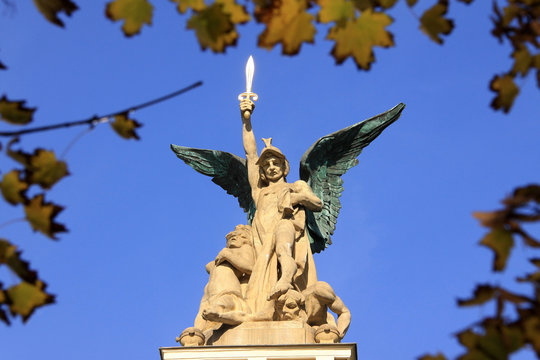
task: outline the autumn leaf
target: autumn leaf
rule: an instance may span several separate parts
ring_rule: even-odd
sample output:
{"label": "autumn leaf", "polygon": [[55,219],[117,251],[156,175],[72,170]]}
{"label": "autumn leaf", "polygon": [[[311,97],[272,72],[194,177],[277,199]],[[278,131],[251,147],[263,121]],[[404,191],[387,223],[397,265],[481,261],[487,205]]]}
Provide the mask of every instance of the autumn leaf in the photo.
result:
{"label": "autumn leaf", "polygon": [[457,302],[459,306],[464,306],[481,305],[490,300],[495,296],[497,288],[493,287],[489,285],[478,285],[474,291],[473,297],[468,299],[458,299]]}
{"label": "autumn leaf", "polygon": [[67,230],[63,224],[57,223],[55,222],[55,218],[63,209],[63,207],[54,204],[50,202],[44,202],[44,194],[38,194],[30,200],[28,204],[24,207],[26,216],[26,220],[28,220],[34,231],[39,231],[52,239],[56,239],[56,233],[62,232],[66,232]]}
{"label": "autumn leaf", "polygon": [[406,0],[406,2],[409,7],[413,7],[415,4],[416,6],[416,4],[418,0]]}
{"label": "autumn leaf", "polygon": [[271,49],[280,42],[282,46],[282,54],[289,55],[294,55],[298,53],[303,42],[313,43],[316,30],[313,24],[314,16],[306,12],[307,4],[305,0],[282,0],[272,7],[258,7],[255,9],[257,21],[265,23],[266,27],[262,33],[258,36],[258,46],[262,48]]}
{"label": "autumn leaf", "polygon": [[513,104],[515,97],[519,94],[519,89],[514,82],[513,78],[509,75],[504,75],[502,76],[495,76],[490,83],[490,89],[498,95],[494,98],[491,103],[491,107],[497,110],[502,109],[506,113],[508,113]]}
{"label": "autumn leaf", "polygon": [[426,10],[423,14],[420,19],[421,24],[420,29],[434,41],[439,44],[443,44],[443,40],[439,35],[449,35],[454,26],[453,21],[444,17],[448,10],[448,0],[439,0],[437,4]]}
{"label": "autumn leaf", "polygon": [[385,9],[388,9],[394,6],[397,2],[397,0],[378,0],[378,5]]}
{"label": "autumn leaf", "polygon": [[179,12],[183,14],[187,12],[190,9],[197,11],[203,10],[206,6],[204,2],[204,0],[170,0],[178,4],[177,8]]}
{"label": "autumn leaf", "polygon": [[16,170],[12,170],[4,175],[0,184],[0,189],[5,200],[9,203],[13,205],[17,205],[19,203],[24,203],[26,199],[25,193],[29,186],[25,181],[21,180],[20,175],[20,171]]}
{"label": "autumn leaf", "polygon": [[320,7],[320,11],[318,13],[318,21],[322,23],[336,22],[336,23],[340,24],[350,19],[354,18],[355,14],[354,5],[351,0],[319,0],[318,3]]}
{"label": "autumn leaf", "polygon": [[446,360],[446,358],[443,354],[439,353],[436,355],[425,355],[418,358],[418,360]]}
{"label": "autumn leaf", "polygon": [[332,50],[332,54],[338,64],[343,63],[349,56],[353,57],[358,68],[368,70],[375,59],[373,51],[373,46],[386,47],[394,46],[393,35],[384,29],[392,23],[392,18],[383,13],[367,10],[362,12],[359,18],[349,21],[342,27],[337,25],[331,28],[327,36],[327,39],[335,40],[335,45]]}
{"label": "autumn leaf", "polygon": [[19,142],[19,138],[13,138],[8,142],[6,150],[7,155],[14,160],[18,162],[27,168],[31,165],[30,164],[31,154],[27,153],[22,150],[13,150],[12,148],[13,144],[15,144]]}
{"label": "autumn leaf", "polygon": [[6,313],[2,307],[2,305],[9,305],[9,300],[1,282],[0,283],[0,320],[4,322],[5,324],[10,325],[10,322],[8,317]]}
{"label": "autumn leaf", "polygon": [[25,107],[26,101],[9,101],[5,95],[0,98],[0,113],[1,119],[11,124],[24,125],[30,123],[36,108],[31,108]]}
{"label": "autumn leaf", "polygon": [[34,3],[38,9],[47,20],[61,27],[64,27],[64,23],[60,19],[57,13],[64,12],[67,16],[71,16],[72,13],[78,9],[78,6],[70,0],[34,0]]}
{"label": "autumn leaf", "polygon": [[114,121],[110,123],[115,132],[122,137],[126,139],[130,139],[133,138],[137,140],[140,139],[135,130],[143,125],[134,120],[129,118],[127,114],[121,114],[115,116]]}
{"label": "autumn leaf", "polygon": [[31,283],[35,282],[37,279],[37,273],[30,269],[29,263],[21,259],[20,255],[21,251],[17,251],[17,247],[5,239],[0,239],[0,264],[5,264],[22,280]]}
{"label": "autumn leaf", "polygon": [[522,77],[526,75],[533,64],[533,58],[529,52],[526,46],[521,46],[512,53],[512,57],[514,60],[514,64],[512,70],[513,74],[521,75]]}
{"label": "autumn leaf", "polygon": [[194,30],[200,46],[204,51],[208,48],[217,53],[221,53],[225,52],[226,47],[235,45],[238,37],[235,27],[231,19],[231,15],[225,12],[223,4],[215,3],[201,11],[194,13],[188,21],[187,28]]}
{"label": "autumn leaf", "polygon": [[65,176],[69,174],[67,168],[67,164],[63,161],[58,161],[55,156],[54,152],[41,149],[38,149],[30,159],[31,170],[29,175],[29,179],[31,183],[39,184],[44,189],[48,189]]}
{"label": "autumn leaf", "polygon": [[514,245],[514,241],[511,233],[503,228],[495,228],[485,236],[480,242],[480,244],[489,248],[494,251],[495,255],[493,263],[493,271],[500,271],[504,270],[508,258],[511,250]]}
{"label": "autumn leaf", "polygon": [[250,19],[250,15],[246,10],[245,6],[239,4],[234,0],[215,0],[215,3],[223,5],[223,12],[230,16],[230,21],[234,24],[242,24],[248,22]]}
{"label": "autumn leaf", "polygon": [[14,315],[19,314],[22,318],[25,323],[35,310],[37,308],[54,302],[54,296],[45,292],[46,285],[38,279],[34,284],[23,281],[20,283],[7,289],[6,293],[11,302],[10,307],[11,313]]}
{"label": "autumn leaf", "polygon": [[145,24],[152,25],[153,7],[147,0],[115,0],[108,3],[105,11],[106,15],[110,20],[114,21],[125,20],[122,29],[125,36],[130,37],[136,34],[140,33],[142,26]]}

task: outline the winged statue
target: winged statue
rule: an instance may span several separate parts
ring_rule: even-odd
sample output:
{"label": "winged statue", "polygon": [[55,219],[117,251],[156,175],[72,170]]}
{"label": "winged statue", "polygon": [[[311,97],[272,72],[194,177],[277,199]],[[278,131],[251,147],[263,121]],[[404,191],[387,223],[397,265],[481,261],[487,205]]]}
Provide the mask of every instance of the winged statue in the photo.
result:
{"label": "winged statue", "polygon": [[[340,198],[344,189],[342,175],[358,164],[358,155],[386,128],[398,119],[405,106],[400,104],[383,113],[320,138],[305,152],[300,161],[299,180],[292,183],[286,181],[291,167],[283,152],[272,144],[272,138],[263,139],[265,146],[259,154],[251,123],[251,116],[254,109],[254,103],[248,97],[240,102],[245,158],[223,151],[193,148],[175,145],[170,145],[176,156],[197,171],[212,178],[213,182],[238,199],[239,205],[247,214],[247,224],[238,226],[226,236],[227,245],[206,268],[210,275],[194,326],[185,330],[179,341],[186,345],[186,339],[203,339],[202,343],[211,344],[222,324],[234,326],[255,321],[273,321],[298,320],[316,334],[334,333],[333,342],[342,339],[350,323],[350,312],[328,284],[318,280],[312,253],[320,252],[330,245],[341,207]],[[332,316],[327,316],[328,308],[338,315],[336,322]]]}
{"label": "winged statue", "polygon": [[[331,238],[334,232],[341,207],[340,198],[344,189],[342,177],[347,171],[358,164],[357,158],[365,147],[381,134],[383,130],[398,119],[406,105],[400,103],[388,111],[325,136],[317,140],[303,155],[300,162],[299,177],[310,186],[314,194],[322,200],[323,208],[319,213],[306,209],[306,227],[312,252],[319,253],[332,243]],[[256,210],[248,178],[248,172],[245,159],[233,154],[224,151],[193,148],[175,145],[170,145],[173,152],[187,164],[200,173],[212,177],[212,181],[221,187],[229,194],[237,198],[240,206],[247,214],[247,220],[250,225]]]}

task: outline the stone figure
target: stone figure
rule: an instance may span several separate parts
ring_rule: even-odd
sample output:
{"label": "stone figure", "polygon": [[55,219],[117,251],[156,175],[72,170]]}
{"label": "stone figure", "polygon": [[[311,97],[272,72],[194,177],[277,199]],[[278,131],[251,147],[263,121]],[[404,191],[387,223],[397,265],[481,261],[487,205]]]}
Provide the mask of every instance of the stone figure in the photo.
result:
{"label": "stone figure", "polygon": [[226,247],[220,251],[214,260],[206,265],[206,269],[209,274],[209,279],[204,291],[203,297],[200,304],[199,311],[196,317],[194,327],[204,332],[210,329],[212,330],[218,328],[223,321],[216,322],[212,316],[207,314],[230,312],[249,312],[248,306],[245,300],[245,289],[255,260],[252,235],[251,226],[247,225],[237,225],[235,230],[226,235]]}
{"label": "stone figure", "polygon": [[[326,342],[340,341],[350,325],[350,312],[328,284],[318,281],[312,253],[323,251],[330,244],[341,206],[339,199],[343,191],[341,176],[358,163],[357,155],[388,126],[398,119],[405,105],[401,104],[384,113],[321,138],[308,149],[300,161],[300,180],[290,183],[286,181],[291,167],[283,152],[272,144],[272,139],[264,139],[265,147],[258,153],[251,121],[254,105],[249,98],[249,94],[240,104],[245,159],[223,151],[199,149],[170,145],[177,156],[198,172],[212,177],[212,181],[237,198],[240,205],[247,214],[247,225],[237,227],[228,237],[227,246],[207,268],[210,275],[195,323],[195,330],[206,333],[204,337],[189,327],[183,334],[186,343],[198,344],[208,338],[207,332],[213,331],[213,341],[219,341],[219,335],[248,323],[298,321],[319,335],[303,338]],[[328,310],[337,314],[337,323]],[[232,335],[227,340],[236,341]],[[268,329],[277,327],[268,325]]]}
{"label": "stone figure", "polygon": [[[319,281],[302,292],[305,299],[304,303],[307,315],[307,324],[311,326],[316,330],[320,328],[323,330],[330,330],[335,329],[334,333],[337,335],[335,340],[341,340],[345,335],[349,327],[351,319],[350,312],[343,302],[334,292],[331,286],[327,282]],[[327,311],[330,310],[337,315],[337,325],[333,315]]]}

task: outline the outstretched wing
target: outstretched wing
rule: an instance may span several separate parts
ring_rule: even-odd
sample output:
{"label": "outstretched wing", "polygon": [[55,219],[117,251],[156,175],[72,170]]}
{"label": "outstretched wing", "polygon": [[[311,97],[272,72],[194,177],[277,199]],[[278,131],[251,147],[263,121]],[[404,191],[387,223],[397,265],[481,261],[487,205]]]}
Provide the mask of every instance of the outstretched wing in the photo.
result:
{"label": "outstretched wing", "polygon": [[334,232],[341,205],[339,198],[344,190],[341,176],[358,163],[357,156],[361,153],[362,149],[368,145],[388,126],[398,119],[405,105],[400,103],[391,110],[323,137],[314,143],[304,154],[300,163],[300,178],[308,183],[314,192],[323,202],[323,208],[321,212],[313,212],[306,209],[306,226],[308,230],[312,251],[318,253],[331,244],[331,236]]}
{"label": "outstretched wing", "polygon": [[252,197],[247,173],[246,160],[235,155],[222,151],[192,148],[175,145],[171,144],[171,148],[178,157],[198,172],[212,177],[212,181],[238,199],[239,204],[248,214],[248,223],[251,223],[255,212],[255,206]]}

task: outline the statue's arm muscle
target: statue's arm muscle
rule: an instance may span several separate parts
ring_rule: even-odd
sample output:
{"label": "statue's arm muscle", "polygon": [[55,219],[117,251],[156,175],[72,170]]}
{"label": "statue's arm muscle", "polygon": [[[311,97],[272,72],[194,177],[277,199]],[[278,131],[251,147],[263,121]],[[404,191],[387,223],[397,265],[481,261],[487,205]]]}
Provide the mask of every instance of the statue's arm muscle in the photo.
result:
{"label": "statue's arm muscle", "polygon": [[[251,122],[251,110],[248,114],[247,118],[242,114],[243,129],[243,143],[246,156],[247,163],[248,177],[250,185],[252,192],[252,197],[256,204],[258,197],[258,190],[259,171],[257,163],[258,157],[256,142],[254,134],[252,129]],[[244,115],[244,109],[245,108],[241,107],[242,111],[241,111]]]}
{"label": "statue's arm muscle", "polygon": [[308,209],[312,211],[322,211],[322,202],[313,192],[308,184],[305,181],[299,180],[294,183],[294,190],[296,191],[291,194],[291,200],[294,205],[303,205]]}

